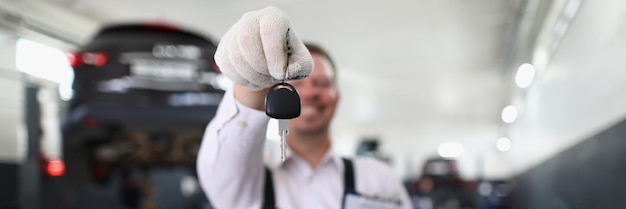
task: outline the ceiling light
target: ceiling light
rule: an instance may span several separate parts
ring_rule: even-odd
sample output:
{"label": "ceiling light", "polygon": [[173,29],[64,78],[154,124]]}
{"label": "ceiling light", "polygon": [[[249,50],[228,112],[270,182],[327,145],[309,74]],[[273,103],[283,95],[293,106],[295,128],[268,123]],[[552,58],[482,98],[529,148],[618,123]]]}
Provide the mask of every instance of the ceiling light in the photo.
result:
{"label": "ceiling light", "polygon": [[443,143],[438,146],[438,153],[441,157],[450,158],[458,157],[462,155],[464,151],[464,148],[462,144],[458,143]]}
{"label": "ceiling light", "polygon": [[523,63],[525,64],[520,65],[517,72],[515,79],[517,86],[521,88],[525,88],[529,87],[532,83],[536,71],[534,67],[534,66],[528,63]]}
{"label": "ceiling light", "polygon": [[500,151],[505,152],[510,150],[511,146],[511,140],[505,137],[501,137],[503,138],[499,138],[496,143],[496,148]]}
{"label": "ceiling light", "polygon": [[508,105],[510,106],[507,106],[502,110],[501,117],[504,123],[511,123],[515,121],[516,120],[518,116],[518,112],[516,108],[514,106]]}

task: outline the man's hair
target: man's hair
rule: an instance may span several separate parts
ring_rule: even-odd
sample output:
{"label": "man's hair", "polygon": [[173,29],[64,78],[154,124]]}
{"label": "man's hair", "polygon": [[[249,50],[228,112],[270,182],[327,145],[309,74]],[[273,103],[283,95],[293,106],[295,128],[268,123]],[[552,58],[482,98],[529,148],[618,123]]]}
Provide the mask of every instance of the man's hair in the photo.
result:
{"label": "man's hair", "polygon": [[336,66],[332,58],[326,50],[320,46],[316,44],[309,42],[305,42],[305,45],[307,49],[308,49],[310,53],[314,53],[319,54],[325,57],[329,62],[335,73],[335,77],[337,76],[336,73]]}

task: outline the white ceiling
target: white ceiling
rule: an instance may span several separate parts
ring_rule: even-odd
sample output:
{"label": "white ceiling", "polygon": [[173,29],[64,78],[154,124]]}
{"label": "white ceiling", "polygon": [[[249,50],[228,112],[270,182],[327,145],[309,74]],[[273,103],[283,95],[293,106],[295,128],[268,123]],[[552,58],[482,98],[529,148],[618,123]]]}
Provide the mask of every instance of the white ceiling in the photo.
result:
{"label": "white ceiling", "polygon": [[334,125],[334,132],[338,139],[337,148],[351,149],[357,140],[365,136],[381,136],[384,149],[393,156],[402,157],[414,147],[428,155],[436,151],[436,145],[442,142],[457,141],[472,146],[493,145],[501,130],[500,111],[509,99],[510,73],[506,67],[512,44],[520,0],[420,0],[374,1],[348,0],[340,1],[320,0],[316,1],[294,0],[122,0],[56,0],[57,4],[64,6],[100,23],[131,21],[161,21],[174,23],[197,30],[213,38],[216,42],[243,13],[270,5],[282,8],[290,16],[296,32],[305,40],[318,43],[328,48],[338,65],[341,95],[340,109]]}

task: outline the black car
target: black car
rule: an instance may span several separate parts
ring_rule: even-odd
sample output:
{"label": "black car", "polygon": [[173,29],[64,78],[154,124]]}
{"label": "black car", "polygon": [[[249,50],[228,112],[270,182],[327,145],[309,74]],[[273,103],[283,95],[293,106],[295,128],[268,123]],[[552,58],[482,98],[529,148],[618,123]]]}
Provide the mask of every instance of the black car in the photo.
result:
{"label": "black car", "polygon": [[62,124],[66,163],[71,174],[72,160],[77,159],[88,159],[94,177],[106,177],[110,168],[139,165],[145,166],[160,165],[184,165],[193,166],[204,128],[213,117],[224,92],[217,85],[218,79],[221,75],[214,62],[213,58],[216,46],[211,40],[196,33],[172,26],[159,24],[125,24],[104,27],[85,45],[68,57],[74,70],[73,97],[69,102],[68,109]]}

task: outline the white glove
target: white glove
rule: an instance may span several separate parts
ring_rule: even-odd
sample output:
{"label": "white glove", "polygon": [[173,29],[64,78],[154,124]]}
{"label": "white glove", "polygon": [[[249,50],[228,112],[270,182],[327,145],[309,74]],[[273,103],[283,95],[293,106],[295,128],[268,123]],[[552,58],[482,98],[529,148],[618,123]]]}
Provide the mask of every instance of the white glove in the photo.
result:
{"label": "white glove", "polygon": [[[283,80],[297,80],[309,76],[313,68],[312,58],[304,44],[295,33],[286,14],[282,10],[271,6],[260,10],[248,12],[236,23],[230,28],[221,40],[215,54],[215,60],[222,73],[236,83],[254,90],[259,90],[277,83]],[[290,48],[290,56],[288,56],[287,41]]]}

